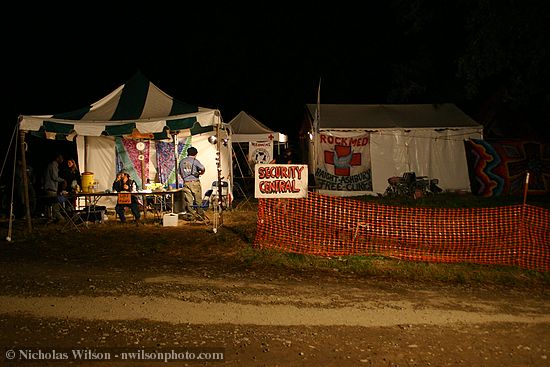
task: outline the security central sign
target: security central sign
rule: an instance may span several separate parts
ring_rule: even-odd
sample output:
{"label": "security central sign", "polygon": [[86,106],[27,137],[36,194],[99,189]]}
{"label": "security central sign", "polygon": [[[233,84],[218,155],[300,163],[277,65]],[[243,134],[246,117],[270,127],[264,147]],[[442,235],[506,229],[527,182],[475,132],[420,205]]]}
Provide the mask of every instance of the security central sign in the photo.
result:
{"label": "security central sign", "polygon": [[289,164],[257,164],[255,167],[255,198],[303,198],[307,197],[308,181],[308,172],[307,165]]}

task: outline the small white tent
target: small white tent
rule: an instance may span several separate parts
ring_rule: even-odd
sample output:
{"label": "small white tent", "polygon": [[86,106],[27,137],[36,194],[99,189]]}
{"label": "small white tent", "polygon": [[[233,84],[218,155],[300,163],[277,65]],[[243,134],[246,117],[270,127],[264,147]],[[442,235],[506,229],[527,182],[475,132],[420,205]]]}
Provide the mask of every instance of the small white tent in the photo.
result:
{"label": "small white tent", "polygon": [[230,140],[235,155],[234,162],[237,165],[233,169],[234,178],[240,180],[244,190],[250,191],[251,187],[250,182],[253,177],[253,165],[258,162],[254,161],[252,151],[257,148],[260,153],[264,149],[269,146],[271,150],[266,150],[262,156],[267,161],[259,163],[267,163],[273,159],[276,151],[279,155],[281,147],[287,146],[288,138],[286,135],[280,132],[274,131],[252,116],[241,110],[230,122],[225,125],[230,135]]}
{"label": "small white tent", "polygon": [[[340,196],[383,193],[388,185],[387,178],[394,176],[400,176],[405,172],[413,171],[419,176],[426,176],[439,179],[439,186],[446,190],[461,190],[470,191],[470,186],[464,141],[472,138],[481,139],[483,127],[468,116],[453,104],[448,103],[436,105],[429,104],[393,105],[361,105],[321,104],[317,115],[318,104],[306,104],[306,123],[310,130],[309,149],[309,170],[315,174],[316,186],[319,192]],[[318,120],[317,131],[314,130],[316,115]]]}
{"label": "small white tent", "polygon": [[[209,189],[214,181],[218,180],[218,171],[226,180],[230,178],[231,156],[231,148],[220,144],[210,144],[207,138],[213,135],[225,137],[219,110],[198,107],[176,100],[157,87],[142,74],[138,72],[128,81],[100,100],[79,110],[53,115],[20,115],[19,120],[19,130],[24,131],[39,132],[50,138],[65,138],[72,141],[76,136],[79,165],[82,171],[90,171],[94,173],[94,178],[98,183],[98,190],[110,189],[116,173],[116,139],[123,138],[149,142],[155,141],[178,142],[196,146],[199,151],[198,157],[206,167],[206,173],[201,178],[203,193]],[[149,162],[154,163],[154,144],[148,144]],[[131,177],[137,180],[140,187],[144,187],[141,175]],[[185,156],[186,152],[178,152],[178,161]]]}
{"label": "small white tent", "polygon": [[255,118],[244,111],[241,111],[227,124],[230,130],[232,143],[250,142],[252,141],[257,142],[273,140],[276,143],[285,144],[288,139],[286,135],[275,131],[266,126]]}

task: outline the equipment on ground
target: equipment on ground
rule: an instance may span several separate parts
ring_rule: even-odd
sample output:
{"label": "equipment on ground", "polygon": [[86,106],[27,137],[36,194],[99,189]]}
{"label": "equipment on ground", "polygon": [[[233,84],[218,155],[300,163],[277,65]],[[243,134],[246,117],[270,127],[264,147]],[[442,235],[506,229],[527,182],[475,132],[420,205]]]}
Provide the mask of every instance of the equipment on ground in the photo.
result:
{"label": "equipment on ground", "polygon": [[416,172],[406,172],[401,176],[395,176],[388,178],[388,186],[385,191],[384,196],[389,197],[406,197],[415,198],[415,199],[439,193],[443,191],[438,185],[439,181],[437,178],[429,178],[426,176],[416,176]]}

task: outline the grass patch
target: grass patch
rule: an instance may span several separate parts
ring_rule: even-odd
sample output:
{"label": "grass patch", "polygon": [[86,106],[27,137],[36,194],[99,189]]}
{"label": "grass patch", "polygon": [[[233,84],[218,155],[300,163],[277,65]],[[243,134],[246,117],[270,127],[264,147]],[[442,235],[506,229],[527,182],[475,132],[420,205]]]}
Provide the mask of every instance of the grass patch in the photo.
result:
{"label": "grass patch", "polygon": [[377,256],[324,257],[292,253],[287,253],[271,249],[257,249],[247,245],[240,253],[241,261],[248,267],[274,267],[288,270],[303,271],[338,272],[342,274],[353,274],[359,276],[374,276],[430,282],[438,282],[468,285],[498,285],[519,287],[524,286],[550,286],[550,273],[543,273],[525,270],[517,267],[507,266],[480,265],[465,263],[437,263],[415,262]]}

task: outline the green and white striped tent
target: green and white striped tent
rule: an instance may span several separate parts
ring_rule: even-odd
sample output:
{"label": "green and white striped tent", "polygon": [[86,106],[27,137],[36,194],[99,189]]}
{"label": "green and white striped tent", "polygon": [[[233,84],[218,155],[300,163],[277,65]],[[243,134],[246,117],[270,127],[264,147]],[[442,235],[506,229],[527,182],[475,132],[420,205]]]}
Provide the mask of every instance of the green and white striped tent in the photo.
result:
{"label": "green and white striped tent", "polygon": [[191,135],[213,130],[215,126],[221,126],[221,116],[219,110],[198,107],[176,100],[164,92],[147,79],[144,75],[138,72],[128,81],[100,100],[88,106],[74,111],[52,115],[20,115],[19,120],[19,129],[25,131],[42,132],[52,138],[52,134],[70,136],[117,136],[130,135],[136,130],[142,134],[154,134],[156,139],[166,137],[166,132],[188,130]]}
{"label": "green and white striped tent", "polygon": [[[199,151],[199,158],[206,167],[206,172],[201,178],[203,193],[210,189],[212,182],[217,180],[219,168],[223,177],[231,178],[231,146],[209,144],[208,138],[219,133],[222,139],[228,137],[223,127],[220,110],[194,106],[174,99],[148,80],[143,74],[138,72],[128,81],[100,100],[88,106],[74,111],[52,115],[19,115],[19,130],[51,139],[65,139],[76,142],[79,167],[81,171],[93,172],[99,190],[110,189],[116,172],[116,138],[121,137],[145,140],[172,140],[175,134],[180,142],[197,147]],[[149,144],[149,167],[157,165],[154,159],[156,155],[155,144]],[[155,166],[145,178],[155,179],[156,167]],[[134,178],[141,184],[142,179],[139,175]]]}

